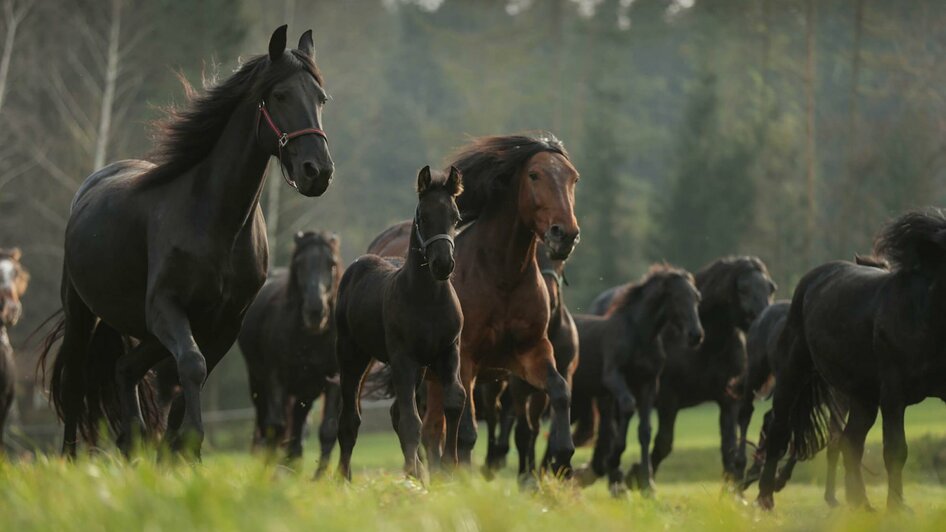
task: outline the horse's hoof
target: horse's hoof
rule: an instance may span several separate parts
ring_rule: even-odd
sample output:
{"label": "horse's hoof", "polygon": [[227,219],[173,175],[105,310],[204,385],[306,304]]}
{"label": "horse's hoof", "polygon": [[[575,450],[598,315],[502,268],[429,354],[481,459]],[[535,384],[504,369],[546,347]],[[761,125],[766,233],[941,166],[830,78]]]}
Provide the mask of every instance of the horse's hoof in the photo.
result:
{"label": "horse's hoof", "polygon": [[774,499],[773,495],[762,495],[760,494],[756,500],[756,504],[762,509],[767,511],[771,511],[774,507]]}
{"label": "horse's hoof", "polygon": [[537,478],[534,474],[530,473],[523,473],[518,475],[518,483],[520,491],[525,492],[537,492],[539,488],[539,483]]}
{"label": "horse's hoof", "polygon": [[594,484],[599,477],[593,470],[591,467],[586,466],[574,470],[572,477],[580,487],[586,487]]}
{"label": "horse's hoof", "polygon": [[484,464],[481,468],[481,472],[484,478],[489,481],[493,480],[496,476],[495,472],[492,467],[488,464]]}
{"label": "horse's hoof", "polygon": [[623,498],[627,496],[628,492],[626,485],[622,482],[618,481],[619,482],[611,482],[609,485],[609,492],[612,497],[617,498]]}
{"label": "horse's hoof", "polygon": [[825,501],[827,505],[831,508],[836,508],[840,505],[839,501],[834,497],[832,496],[830,497],[825,497]]}

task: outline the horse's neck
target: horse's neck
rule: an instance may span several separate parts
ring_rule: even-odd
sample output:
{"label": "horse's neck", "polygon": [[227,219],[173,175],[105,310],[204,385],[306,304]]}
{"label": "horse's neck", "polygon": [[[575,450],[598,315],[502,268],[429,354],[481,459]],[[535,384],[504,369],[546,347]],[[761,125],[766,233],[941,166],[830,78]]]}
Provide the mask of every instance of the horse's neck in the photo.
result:
{"label": "horse's neck", "polygon": [[213,236],[231,236],[229,244],[247,226],[254,221],[254,212],[258,206],[265,176],[265,168],[270,156],[260,148],[255,132],[255,107],[249,104],[243,104],[236,109],[212,151],[193,173],[194,189],[200,192],[201,203],[195,207],[206,212],[202,216],[209,220]]}
{"label": "horse's neck", "polygon": [[536,266],[536,258],[537,240],[533,231],[523,223],[519,216],[516,190],[511,186],[502,202],[489,212],[477,219],[474,238],[476,250],[474,254],[478,268],[488,271],[496,280],[499,285],[509,287],[516,286],[530,266]]}
{"label": "horse's neck", "polygon": [[632,330],[632,334],[636,343],[642,346],[650,345],[657,341],[664,324],[664,319],[658,313],[658,301],[652,298],[642,297],[637,301],[632,303],[631,307],[614,313],[614,316],[623,314],[624,319],[628,320]]}
{"label": "horse's neck", "polygon": [[405,262],[399,275],[412,287],[417,287],[424,293],[433,295],[440,294],[449,281],[439,281],[434,278],[428,266],[422,243],[419,238],[415,220],[411,223],[409,247]]}

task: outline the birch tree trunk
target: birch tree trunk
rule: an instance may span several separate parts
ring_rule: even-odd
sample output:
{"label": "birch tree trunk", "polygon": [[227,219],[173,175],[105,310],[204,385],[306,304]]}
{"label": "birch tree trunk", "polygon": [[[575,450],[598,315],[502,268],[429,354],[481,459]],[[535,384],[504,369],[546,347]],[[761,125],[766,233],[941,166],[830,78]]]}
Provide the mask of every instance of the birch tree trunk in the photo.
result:
{"label": "birch tree trunk", "polygon": [[806,218],[805,253],[808,267],[814,263],[814,241],[816,210],[815,184],[816,176],[815,125],[815,97],[814,93],[815,77],[815,7],[814,0],[806,0],[805,13],[806,51],[805,77],[804,81],[806,101]]}
{"label": "birch tree trunk", "polygon": [[25,17],[32,4],[28,2],[18,10],[15,5],[14,0],[4,0],[3,11],[6,33],[2,53],[2,57],[0,57],[0,113],[4,105],[10,66],[12,59],[16,36],[19,25]]}
{"label": "birch tree trunk", "polygon": [[122,0],[112,0],[111,11],[111,18],[108,38],[106,67],[98,129],[96,137],[96,143],[93,160],[93,170],[103,167],[106,161],[115,97],[116,88],[120,66],[120,33]]}

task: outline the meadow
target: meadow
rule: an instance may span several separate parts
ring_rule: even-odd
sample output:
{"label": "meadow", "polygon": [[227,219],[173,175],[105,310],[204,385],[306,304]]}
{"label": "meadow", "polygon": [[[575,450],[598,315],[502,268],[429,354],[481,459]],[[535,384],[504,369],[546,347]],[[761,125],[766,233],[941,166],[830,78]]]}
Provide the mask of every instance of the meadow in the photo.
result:
{"label": "meadow", "polygon": [[[400,453],[395,435],[386,432],[363,435],[355,451],[354,482],[348,486],[331,479],[311,481],[316,441],[308,441],[308,458],[294,468],[271,464],[258,456],[208,447],[200,465],[176,464],[158,461],[147,450],[129,463],[108,449],[72,464],[53,456],[13,459],[0,466],[0,530],[388,530],[624,530],[628,529],[737,530],[868,530],[941,529],[946,515],[946,489],[939,482],[938,456],[946,455],[946,417],[940,402],[929,401],[908,410],[907,423],[911,447],[906,472],[906,496],[912,512],[893,514],[884,511],[886,489],[878,425],[869,437],[864,472],[876,512],[830,509],[821,501],[824,457],[799,465],[793,482],[777,498],[776,511],[764,513],[752,504],[757,489],[751,487],[744,500],[721,489],[715,406],[687,410],[678,420],[677,444],[658,475],[658,490],[653,498],[642,498],[637,492],[616,500],[609,495],[603,480],[584,491],[556,480],[543,480],[535,490],[520,491],[513,472],[514,451],[505,470],[493,481],[485,481],[477,471],[435,479],[426,487],[399,474]],[[575,464],[586,463],[590,450],[582,447],[576,455]],[[625,455],[625,464],[635,460],[639,452],[634,443]]]}

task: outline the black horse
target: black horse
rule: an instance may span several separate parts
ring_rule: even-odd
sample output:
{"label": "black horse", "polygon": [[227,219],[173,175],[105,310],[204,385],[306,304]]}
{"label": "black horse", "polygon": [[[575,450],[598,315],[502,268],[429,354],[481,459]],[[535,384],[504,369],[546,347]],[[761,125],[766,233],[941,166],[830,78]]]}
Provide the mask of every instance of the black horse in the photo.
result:
{"label": "black horse", "polygon": [[[410,248],[405,261],[383,259],[376,255],[363,255],[346,270],[339,287],[336,317],[338,324],[337,356],[340,367],[342,409],[338,433],[341,452],[338,474],[351,480],[351,457],[360,424],[359,390],[373,358],[388,363],[392,369],[397,408],[392,410],[392,420],[398,433],[408,475],[423,479],[424,473],[418,452],[421,438],[421,423],[414,395],[428,368],[445,389],[446,444],[444,458],[448,464],[456,464],[458,428],[466,394],[459,380],[459,345],[463,319],[459,300],[449,279],[454,269],[454,238],[460,217],[455,198],[463,191],[459,172],[454,166],[446,173],[432,174],[428,166],[419,172],[417,186],[418,202],[411,230]],[[428,457],[431,465],[439,462]],[[428,453],[440,454],[429,448]]]}
{"label": "black horse", "polygon": [[[740,402],[739,421],[740,431],[739,454],[745,456],[748,440],[748,429],[754,410],[754,399],[770,395],[778,381],[778,376],[785,362],[776,348],[789,312],[790,301],[782,300],[774,303],[764,310],[749,329],[746,340],[747,358],[747,371]],[[837,463],[840,450],[840,436],[846,411],[839,411],[837,416],[830,421],[831,436],[827,446],[827,466],[824,499],[831,506],[837,505],[836,494],[836,479]],[[742,478],[742,490],[747,489],[760,475],[764,458],[765,436],[771,424],[771,409],[764,417],[763,427],[760,433],[757,451],[753,456],[753,464]],[[779,472],[775,491],[780,491],[790,479],[798,459],[792,454]]]}
{"label": "black horse", "polygon": [[[657,400],[658,428],[650,458],[655,475],[660,463],[671,453],[675,421],[679,410],[709,401],[716,402],[720,409],[721,450],[724,474],[729,482],[738,479],[745,466],[746,458],[738,455],[737,422],[742,377],[746,367],[745,333],[759,314],[771,303],[776,287],[762,261],[754,256],[720,258],[695,274],[696,284],[702,298],[698,312],[706,337],[699,347],[687,347],[686,339],[674,338],[676,331],[668,330],[663,337],[667,356]],[[597,298],[592,309],[597,312],[614,298],[615,288]]]}
{"label": "black horse", "polygon": [[905,408],[928,397],[946,398],[946,360],[943,356],[944,333],[941,321],[946,307],[946,212],[936,209],[906,213],[886,226],[875,242],[874,253],[889,262],[889,269],[838,261],[819,266],[805,275],[796,288],[779,347],[787,358],[775,390],[772,421],[765,445],[766,457],[760,482],[759,505],[772,508],[777,463],[790,443],[797,459],[807,459],[827,443],[829,412],[836,409],[830,390],[837,390],[849,400],[850,412],[840,441],[846,472],[846,498],[854,506],[869,506],[861,473],[865,436],[875,421],[879,409],[882,414],[884,459],[888,477],[888,508],[903,506],[902,469],[908,454],[903,425]]}
{"label": "black horse", "polygon": [[[204,432],[200,409],[200,390],[208,374],[235,342],[246,310],[265,281],[268,255],[265,226],[259,204],[267,161],[276,155],[287,172],[286,180],[305,196],[320,196],[328,187],[334,169],[321,123],[322,108],[327,98],[315,61],[311,31],[303,33],[296,50],[286,51],[286,26],[279,27],[271,37],[268,54],[252,58],[223,83],[191,98],[185,109],[174,111],[159,131],[164,135],[157,149],[157,164],[138,160],[113,163],[89,176],[76,193],[66,231],[61,295],[64,316],[48,337],[41,362],[43,366],[57,336],[64,338],[53,364],[50,391],[52,401],[65,426],[63,453],[75,455],[78,430],[92,440],[99,419],[107,419],[123,450],[128,451],[136,434],[156,418],[149,407],[144,421],[137,387],[151,367],[169,356],[175,360],[183,393],[172,409],[168,437],[173,447],[198,455]],[[175,430],[186,419],[186,431]]]}
{"label": "black horse", "polygon": [[268,280],[247,312],[238,341],[247,365],[251,395],[257,413],[254,445],[265,444],[272,450],[288,436],[287,454],[289,459],[301,458],[304,424],[315,400],[324,393],[323,418],[319,433],[321,452],[317,475],[324,472],[336,440],[339,404],[338,369],[335,353],[335,330],[334,311],[336,295],[342,267],[338,237],[331,233],[308,231],[295,235],[295,247],[288,270],[282,268]]}
{"label": "black horse", "polygon": [[612,494],[618,494],[624,490],[623,476],[620,470],[620,460],[625,448],[630,419],[636,409],[639,413],[638,439],[641,447],[642,462],[628,482],[636,482],[647,492],[653,487],[649,455],[651,439],[651,412],[657,398],[658,385],[666,356],[661,335],[665,328],[675,330],[674,338],[684,338],[691,349],[702,343],[704,333],[698,313],[700,295],[689,272],[665,265],[655,265],[639,282],[626,285],[615,295],[605,316],[576,315],[581,351],[581,361],[574,376],[573,401],[588,402],[595,398],[600,414],[598,436],[590,466],[580,471],[579,480],[586,485],[607,473]]}
{"label": "black horse", "polygon": [[21,298],[27,289],[30,276],[20,263],[21,253],[18,248],[6,249],[0,248],[0,453],[3,453],[3,435],[7,419],[14,401],[16,370],[14,358],[14,352],[9,340],[7,329],[15,325],[19,320],[22,314],[22,307]]}

